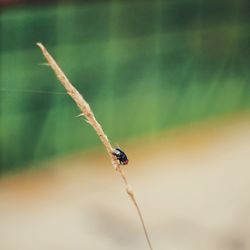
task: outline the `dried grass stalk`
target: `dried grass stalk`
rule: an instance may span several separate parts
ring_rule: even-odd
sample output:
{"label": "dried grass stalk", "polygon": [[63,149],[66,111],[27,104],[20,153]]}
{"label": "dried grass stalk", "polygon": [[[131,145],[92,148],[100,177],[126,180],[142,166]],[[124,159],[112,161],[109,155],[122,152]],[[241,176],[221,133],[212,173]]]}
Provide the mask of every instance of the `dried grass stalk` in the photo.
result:
{"label": "dried grass stalk", "polygon": [[65,88],[67,92],[72,98],[75,102],[81,111],[80,116],[85,116],[87,122],[93,127],[100,139],[104,145],[110,157],[111,162],[114,167],[120,174],[124,182],[126,191],[135,207],[139,216],[144,232],[149,248],[153,250],[149,237],[140,208],[139,207],[133,191],[131,187],[128,182],[127,178],[124,172],[116,158],[112,153],[114,149],[113,148],[108,138],[104,132],[101,126],[96,119],[88,103],[78,91],[70,82],[59,66],[46,49],[41,43],[37,43],[37,45],[41,50],[49,65],[53,70],[57,77],[61,83]]}

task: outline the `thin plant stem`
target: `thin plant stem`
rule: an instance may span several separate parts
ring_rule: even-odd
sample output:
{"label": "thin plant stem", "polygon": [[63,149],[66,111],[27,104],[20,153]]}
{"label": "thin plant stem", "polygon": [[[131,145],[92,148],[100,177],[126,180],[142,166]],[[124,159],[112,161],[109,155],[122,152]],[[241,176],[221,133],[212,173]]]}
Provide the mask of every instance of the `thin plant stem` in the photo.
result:
{"label": "thin plant stem", "polygon": [[110,157],[113,167],[118,171],[124,182],[126,191],[135,207],[141,222],[146,239],[150,250],[153,250],[145,224],[144,219],[133,191],[129,183],[124,171],[121,167],[115,156],[113,154],[114,149],[111,144],[107,136],[104,132],[101,125],[96,119],[88,103],[78,91],[70,82],[64,73],[53,58],[46,49],[41,43],[37,43],[37,45],[41,50],[45,58],[57,77],[68,93],[72,98],[75,102],[81,111],[80,116],[84,116],[89,124],[93,127],[101,141],[105,147]]}

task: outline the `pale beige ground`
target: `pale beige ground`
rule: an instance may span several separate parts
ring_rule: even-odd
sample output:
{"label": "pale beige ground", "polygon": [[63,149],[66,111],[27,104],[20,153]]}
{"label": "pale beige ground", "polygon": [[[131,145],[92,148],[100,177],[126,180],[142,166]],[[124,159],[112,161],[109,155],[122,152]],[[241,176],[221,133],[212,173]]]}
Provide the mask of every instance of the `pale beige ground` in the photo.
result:
{"label": "pale beige ground", "polygon": [[[250,249],[250,114],[246,114],[231,118],[194,125],[134,141],[128,142],[124,146],[131,160],[126,172],[136,193],[148,226],[155,250],[237,250]],[[0,180],[0,250],[97,250],[120,250],[130,249],[134,250],[147,249],[143,233],[136,214],[124,191],[120,178],[112,168],[104,150],[75,155],[45,163],[39,171],[31,171],[10,177],[6,177]]]}

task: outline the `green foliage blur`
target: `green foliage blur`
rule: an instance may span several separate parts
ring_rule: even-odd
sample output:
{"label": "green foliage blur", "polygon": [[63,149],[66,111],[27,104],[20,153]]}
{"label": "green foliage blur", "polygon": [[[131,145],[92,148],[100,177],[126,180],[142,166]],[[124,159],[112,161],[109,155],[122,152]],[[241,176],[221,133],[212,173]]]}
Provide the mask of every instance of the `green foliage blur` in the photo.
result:
{"label": "green foliage blur", "polygon": [[249,76],[250,31],[249,1],[196,1],[192,0],[164,1],[153,1],[83,1],[52,4],[25,5],[6,7],[0,10],[0,155],[1,173],[23,168],[45,159],[80,150],[88,149],[101,144],[91,127],[79,118],[75,118],[79,111],[73,101],[69,98],[49,67],[40,64],[45,61],[35,43],[42,42],[56,59],[71,81],[79,90],[90,104],[97,118],[112,141],[121,143],[125,139],[156,132],[182,124],[239,111],[250,108]]}

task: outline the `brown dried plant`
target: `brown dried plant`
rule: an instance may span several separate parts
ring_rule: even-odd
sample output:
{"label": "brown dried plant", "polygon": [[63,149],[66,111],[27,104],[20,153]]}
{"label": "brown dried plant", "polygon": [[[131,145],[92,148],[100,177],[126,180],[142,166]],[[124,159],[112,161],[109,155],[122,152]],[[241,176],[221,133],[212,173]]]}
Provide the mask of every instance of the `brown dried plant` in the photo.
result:
{"label": "brown dried plant", "polygon": [[41,50],[45,58],[57,77],[68,93],[72,98],[75,102],[81,111],[80,116],[85,116],[87,122],[93,127],[101,141],[104,145],[110,157],[112,164],[122,178],[124,182],[126,191],[136,209],[142,225],[143,229],[149,248],[153,250],[145,224],[141,211],[139,207],[133,191],[131,187],[128,182],[127,178],[123,169],[113,154],[114,149],[111,144],[108,138],[104,132],[102,127],[96,119],[88,103],[78,91],[70,82],[64,73],[53,58],[46,49],[41,43],[37,43],[37,45]]}

